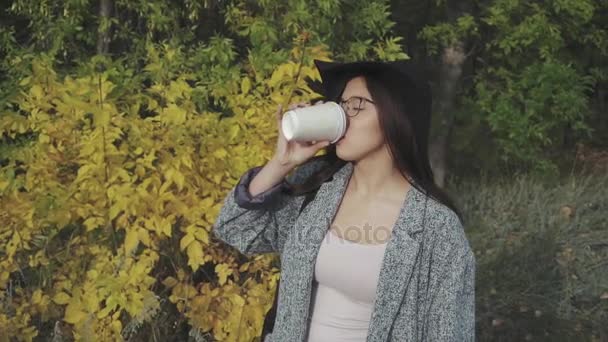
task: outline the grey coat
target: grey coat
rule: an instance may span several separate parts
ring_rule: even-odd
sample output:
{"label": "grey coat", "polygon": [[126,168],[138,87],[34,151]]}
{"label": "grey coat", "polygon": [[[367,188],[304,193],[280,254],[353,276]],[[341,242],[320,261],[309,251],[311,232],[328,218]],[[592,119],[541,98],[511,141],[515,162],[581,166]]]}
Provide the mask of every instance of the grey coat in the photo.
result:
{"label": "grey coat", "polygon": [[[381,266],[376,295],[368,331],[367,342],[392,341],[475,341],[475,298],[474,294],[475,258],[459,219],[452,210],[411,187],[407,194],[387,245]],[[328,181],[322,184],[314,200],[297,216],[304,196],[291,197],[282,192],[282,183],[252,198],[247,187],[255,170],[250,170],[228,194],[213,229],[216,236],[246,255],[273,252],[280,252],[281,272],[276,319],[273,331],[264,342],[306,341],[312,304],[311,295],[315,260],[321,243],[338,208],[353,170],[352,162],[348,162]],[[319,160],[297,168],[287,179],[295,183],[300,183],[322,165]]]}

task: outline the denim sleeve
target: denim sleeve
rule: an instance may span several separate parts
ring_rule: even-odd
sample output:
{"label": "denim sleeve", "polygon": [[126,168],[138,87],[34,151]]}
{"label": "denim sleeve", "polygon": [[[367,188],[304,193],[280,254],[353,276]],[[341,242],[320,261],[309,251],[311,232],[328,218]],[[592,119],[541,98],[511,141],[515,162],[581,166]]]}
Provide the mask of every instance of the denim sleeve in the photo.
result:
{"label": "denim sleeve", "polygon": [[279,196],[288,188],[288,184],[284,179],[269,189],[253,197],[249,191],[249,187],[250,183],[263,167],[264,166],[257,166],[250,169],[244,174],[241,177],[237,185],[234,193],[235,201],[241,208],[250,209],[260,209],[272,207],[277,201]]}

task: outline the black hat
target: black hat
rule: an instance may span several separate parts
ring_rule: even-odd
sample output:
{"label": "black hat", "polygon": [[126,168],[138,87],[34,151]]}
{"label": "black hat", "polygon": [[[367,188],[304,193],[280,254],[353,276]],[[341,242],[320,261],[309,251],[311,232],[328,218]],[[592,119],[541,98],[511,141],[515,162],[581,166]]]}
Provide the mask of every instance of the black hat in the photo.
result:
{"label": "black hat", "polygon": [[428,133],[430,126],[432,99],[430,87],[419,68],[412,60],[384,61],[366,61],[343,63],[322,61],[314,59],[314,63],[319,71],[321,78],[321,82],[308,79],[306,80],[309,87],[316,92],[322,95],[328,100],[336,100],[343,90],[346,80],[354,76],[368,72],[380,71],[385,72],[394,77],[398,84],[403,85],[403,96],[410,120],[417,142],[422,146],[426,146],[428,142]]}

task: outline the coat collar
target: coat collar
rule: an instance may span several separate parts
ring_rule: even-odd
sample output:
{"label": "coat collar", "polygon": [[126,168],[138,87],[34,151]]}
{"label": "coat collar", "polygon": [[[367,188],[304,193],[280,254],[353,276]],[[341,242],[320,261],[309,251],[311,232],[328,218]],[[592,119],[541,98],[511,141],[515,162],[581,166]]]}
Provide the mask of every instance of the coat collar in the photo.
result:
{"label": "coat collar", "polygon": [[[373,309],[370,322],[367,341],[386,341],[407,289],[412,275],[420,247],[418,241],[411,236],[423,229],[422,223],[425,195],[412,186],[407,193],[384,253],[380,271],[376,293],[376,299]],[[306,223],[300,225],[301,235],[295,248],[302,263],[303,272],[291,276],[300,277],[301,288],[310,291],[314,275],[314,267],[319,248],[328,230],[340,204],[353,171],[353,162],[348,162],[335,173],[333,179],[322,184],[313,202],[309,205],[310,209],[303,212],[298,221]],[[306,302],[302,319],[306,318],[309,314],[310,302]],[[308,322],[298,322],[305,326]]]}

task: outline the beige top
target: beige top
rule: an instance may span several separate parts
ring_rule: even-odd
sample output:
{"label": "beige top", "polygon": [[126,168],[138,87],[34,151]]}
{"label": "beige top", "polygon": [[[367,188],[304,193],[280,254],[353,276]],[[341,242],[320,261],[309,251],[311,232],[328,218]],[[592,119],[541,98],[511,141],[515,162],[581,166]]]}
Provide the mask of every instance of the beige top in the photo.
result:
{"label": "beige top", "polygon": [[384,255],[386,244],[360,244],[341,238],[330,229],[323,240],[316,261],[312,295],[313,307],[310,319],[310,329],[308,337],[309,342],[365,341],[371,316],[382,259]]}

